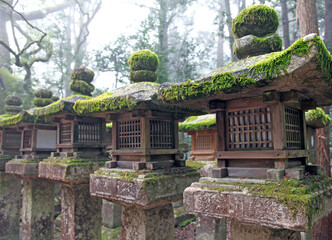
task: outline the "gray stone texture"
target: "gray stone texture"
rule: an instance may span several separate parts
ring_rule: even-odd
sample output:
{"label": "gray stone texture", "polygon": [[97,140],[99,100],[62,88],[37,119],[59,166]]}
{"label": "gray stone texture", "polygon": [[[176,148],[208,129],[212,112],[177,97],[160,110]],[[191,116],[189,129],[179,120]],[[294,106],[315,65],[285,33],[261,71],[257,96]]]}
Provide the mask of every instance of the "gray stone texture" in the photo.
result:
{"label": "gray stone texture", "polygon": [[218,219],[204,216],[200,214],[197,216],[196,225],[196,240],[226,240],[226,221],[222,219]]}
{"label": "gray stone texture", "polygon": [[121,226],[122,222],[121,220],[122,212],[122,206],[119,204],[113,203],[109,201],[105,200],[102,200],[102,214],[101,212],[102,218],[102,222],[105,227],[111,228],[115,228]]}
{"label": "gray stone texture", "polygon": [[172,204],[168,204],[166,205],[146,210],[141,209],[134,206],[123,207],[122,220],[123,220],[122,233],[122,240],[169,240],[174,239],[174,213]]}
{"label": "gray stone texture", "polygon": [[86,239],[101,240],[101,199],[90,196],[89,188],[89,184],[70,185],[62,183],[61,186],[62,197],[61,200],[62,213],[61,240],[77,240]]}
{"label": "gray stone texture", "polygon": [[22,204],[22,240],[40,240],[51,239],[53,238],[54,214],[54,183],[46,180],[38,179],[24,179],[24,186]]}
{"label": "gray stone texture", "polygon": [[0,174],[0,240],[18,240],[19,238],[20,211],[21,203],[21,190],[22,188],[19,179],[13,176],[6,174],[1,171]]}

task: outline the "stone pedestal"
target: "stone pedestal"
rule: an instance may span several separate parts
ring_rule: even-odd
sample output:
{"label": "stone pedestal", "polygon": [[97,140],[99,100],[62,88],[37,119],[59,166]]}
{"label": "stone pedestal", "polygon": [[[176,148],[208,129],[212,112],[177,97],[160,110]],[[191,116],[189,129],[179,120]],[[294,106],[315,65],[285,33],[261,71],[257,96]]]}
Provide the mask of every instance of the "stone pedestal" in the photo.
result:
{"label": "stone pedestal", "polygon": [[116,204],[106,200],[102,200],[102,221],[104,226],[110,228],[116,228],[120,226],[121,226],[122,222],[121,218],[122,212],[122,207],[120,204]]}
{"label": "stone pedestal", "polygon": [[62,200],[61,204],[62,210],[62,234],[61,232],[62,239],[68,240],[81,239],[101,239],[101,199],[95,197],[91,197],[89,191],[89,184],[81,184],[77,185],[61,184]]}
{"label": "stone pedestal", "polygon": [[308,186],[303,184],[301,181],[296,182],[284,181],[273,181],[242,179],[226,178],[218,179],[205,177],[200,179],[200,182],[196,182],[186,189],[184,193],[184,203],[186,210],[190,213],[218,219],[226,219],[231,220],[231,239],[301,239],[300,231],[307,233],[302,235],[308,240],[314,239],[311,235],[312,229],[323,217],[332,212],[332,183],[331,179],[315,179],[307,181]]}
{"label": "stone pedestal", "polygon": [[197,216],[196,233],[196,240],[226,240],[226,221],[222,219],[218,219],[204,216],[203,215],[199,215]]}
{"label": "stone pedestal", "polygon": [[22,188],[19,179],[13,176],[4,173],[4,171],[0,171],[0,240],[7,240],[9,239],[14,240],[18,240],[19,238],[20,215],[21,199],[21,190]]}
{"label": "stone pedestal", "polygon": [[180,167],[176,168],[148,171],[136,171],[125,169],[111,168],[113,169],[102,168],[90,176],[90,191],[91,195],[100,197],[107,200],[123,205],[122,222],[122,239],[127,240],[138,239],[143,240],[166,239],[174,239],[174,211],[171,203],[183,199],[183,190],[199,177],[199,173],[191,168],[185,167]]}
{"label": "stone pedestal", "polygon": [[127,207],[123,207],[123,212],[122,216],[123,220],[122,239],[149,240],[169,240],[174,239],[174,213],[172,204],[162,205],[162,206],[146,210],[133,206]]}
{"label": "stone pedestal", "polygon": [[40,179],[24,179],[24,187],[22,203],[22,240],[38,240],[51,239],[53,238],[54,214],[54,183],[46,180]]}

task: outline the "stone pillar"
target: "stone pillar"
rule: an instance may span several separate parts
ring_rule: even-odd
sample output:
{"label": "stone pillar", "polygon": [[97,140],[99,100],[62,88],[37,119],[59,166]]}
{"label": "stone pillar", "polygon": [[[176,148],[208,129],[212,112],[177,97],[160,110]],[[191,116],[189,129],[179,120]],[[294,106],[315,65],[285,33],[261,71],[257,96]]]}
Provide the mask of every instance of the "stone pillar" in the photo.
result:
{"label": "stone pillar", "polygon": [[89,190],[89,184],[83,184],[73,185],[61,183],[61,187],[62,197],[61,201],[62,213],[62,231],[61,235],[63,240],[89,239],[100,240],[101,238],[101,199],[96,197],[91,197]]}
{"label": "stone pillar", "polygon": [[249,224],[241,223],[236,221],[232,221],[231,224],[231,239],[236,239],[255,240],[260,239],[279,240],[286,239],[297,240],[301,240],[301,237],[300,232],[284,229],[275,229],[264,227],[260,225],[256,224]]}
{"label": "stone pillar", "polygon": [[22,203],[22,240],[36,240],[53,239],[54,221],[54,183],[46,180],[36,179],[25,179],[24,182],[23,198]]}
{"label": "stone pillar", "polygon": [[138,208],[134,206],[127,207],[123,207],[122,220],[123,220],[122,231],[122,240],[157,240],[169,240],[174,239],[174,212],[172,204],[168,204],[162,206],[146,210]]}
{"label": "stone pillar", "polygon": [[196,235],[196,240],[226,240],[226,221],[222,219],[218,219],[204,216],[200,214],[197,216]]}
{"label": "stone pillar", "polygon": [[119,204],[113,203],[109,201],[106,200],[102,200],[102,213],[101,211],[102,217],[102,221],[104,226],[110,228],[115,228],[121,226],[122,222],[121,220],[122,210],[122,206]]}
{"label": "stone pillar", "polygon": [[0,171],[0,240],[19,240],[20,213],[21,201],[21,185],[19,179],[13,176],[6,174],[2,171]]}

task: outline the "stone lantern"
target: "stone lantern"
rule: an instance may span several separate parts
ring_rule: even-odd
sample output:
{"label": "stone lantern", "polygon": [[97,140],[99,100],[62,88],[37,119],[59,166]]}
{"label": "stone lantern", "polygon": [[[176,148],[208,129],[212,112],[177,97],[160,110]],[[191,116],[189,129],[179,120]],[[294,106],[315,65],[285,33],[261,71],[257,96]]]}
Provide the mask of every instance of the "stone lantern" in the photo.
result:
{"label": "stone lantern", "polygon": [[84,66],[74,70],[71,76],[70,88],[76,93],[73,95],[59,100],[47,106],[35,108],[30,111],[35,117],[50,120],[57,125],[57,133],[56,152],[53,152],[50,157],[45,159],[39,163],[38,173],[40,178],[61,183],[61,200],[62,220],[61,235],[63,239],[99,239],[101,236],[101,200],[97,198],[91,198],[89,191],[89,174],[102,167],[108,159],[105,154],[106,143],[105,142],[106,124],[104,119],[95,117],[85,116],[78,116],[73,109],[76,100],[89,99],[94,88],[91,83],[95,74]]}
{"label": "stone lantern", "polygon": [[305,110],[332,104],[332,82],[331,78],[332,58],[321,39],[313,33],[297,41],[287,49],[279,52],[272,52],[281,48],[280,39],[274,33],[278,24],[278,18],[275,10],[264,5],[256,5],[242,11],[233,21],[233,31],[237,39],[235,43],[235,53],[240,61],[221,67],[199,79],[176,85],[165,86],[159,95],[160,99],[174,106],[182,107],[203,108],[210,112],[216,112],[218,168],[212,169],[210,177],[202,178],[184,191],[184,202],[188,211],[204,218],[211,218],[210,225],[202,225],[197,231],[198,235],[213,237],[213,231],[205,232],[215,226],[216,231],[218,219],[231,220],[231,231],[232,239],[300,239],[300,231],[309,238],[312,227],[332,211],[331,204],[331,180],[315,174],[319,173],[319,166],[307,165],[311,150],[308,146],[305,116]]}
{"label": "stone lantern", "polygon": [[159,84],[153,83],[157,78],[156,72],[159,61],[156,54],[148,50],[142,50],[131,55],[129,62],[131,71],[130,76],[131,81],[135,83],[129,85],[101,95],[94,99],[77,101],[74,108],[79,115],[90,115],[103,117],[112,122],[112,149],[111,153],[112,161],[107,162],[105,166],[90,176],[90,191],[92,196],[96,196],[122,205],[122,239],[174,239],[174,211],[171,203],[182,199],[182,194],[185,187],[189,186],[191,182],[198,178],[199,174],[192,169],[184,166],[184,161],[179,160],[178,131],[178,121],[193,112],[185,108],[175,108],[166,106],[157,99]]}

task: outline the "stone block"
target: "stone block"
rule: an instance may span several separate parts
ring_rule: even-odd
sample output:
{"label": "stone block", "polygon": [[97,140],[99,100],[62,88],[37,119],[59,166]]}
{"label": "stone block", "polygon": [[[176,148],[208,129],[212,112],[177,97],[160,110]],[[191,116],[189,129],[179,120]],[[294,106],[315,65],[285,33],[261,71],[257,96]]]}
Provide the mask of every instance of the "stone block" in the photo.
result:
{"label": "stone block", "polygon": [[284,175],[285,175],[285,171],[282,169],[268,169],[267,172],[267,179],[274,180],[279,180],[283,179]]}
{"label": "stone block", "polygon": [[226,240],[226,221],[222,219],[218,219],[204,216],[204,215],[199,214],[197,217],[196,230],[196,240]]}
{"label": "stone block", "polygon": [[222,178],[228,176],[228,173],[227,168],[211,168],[209,173],[209,177],[216,178]]}
{"label": "stone block", "polygon": [[9,174],[15,175],[22,178],[27,178],[25,177],[32,178],[37,178],[38,176],[38,161],[31,159],[14,159],[6,163],[6,173]]}
{"label": "stone block", "polygon": [[306,165],[305,167],[305,171],[306,171],[314,175],[319,175],[323,173],[324,172],[322,166],[317,164],[313,164],[311,165]]}
{"label": "stone block", "polygon": [[106,200],[102,200],[102,213],[101,211],[102,217],[102,221],[103,225],[109,228],[115,228],[121,226],[122,222],[121,218],[122,212],[122,206],[118,204],[113,203]]}
{"label": "stone block", "polygon": [[57,157],[59,158],[49,158],[39,162],[39,177],[44,178],[55,181],[74,184],[89,183],[90,174],[97,170],[105,165],[105,162],[109,160],[108,158],[83,159],[63,158]]}
{"label": "stone block", "polygon": [[303,179],[304,175],[304,169],[305,167],[303,166],[299,166],[301,167],[290,168],[285,170],[285,176],[293,179]]}
{"label": "stone block", "polygon": [[108,161],[105,163],[105,167],[108,168],[116,168],[117,166],[117,161]]}
{"label": "stone block", "polygon": [[190,186],[191,183],[199,179],[199,173],[194,169],[187,167],[178,168],[164,169],[156,171],[138,171],[119,169],[110,169],[102,168],[90,176],[90,191],[92,196],[103,197],[101,198],[124,205],[130,205],[132,204],[142,208],[147,209],[155,207],[180,200],[183,198],[183,192],[186,187]]}

